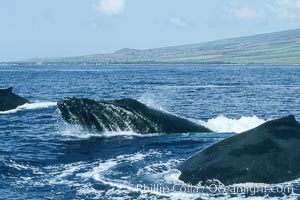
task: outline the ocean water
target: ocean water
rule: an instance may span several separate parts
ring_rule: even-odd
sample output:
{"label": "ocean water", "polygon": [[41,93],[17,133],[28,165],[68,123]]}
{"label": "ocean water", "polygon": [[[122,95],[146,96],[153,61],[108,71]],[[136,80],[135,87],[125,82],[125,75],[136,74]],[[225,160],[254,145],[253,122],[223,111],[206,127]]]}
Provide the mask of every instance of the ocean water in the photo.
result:
{"label": "ocean water", "polygon": [[[259,185],[263,187],[292,187],[293,191],[289,193],[273,192],[241,192],[235,193],[221,190],[217,192],[208,188],[190,191],[186,185],[178,179],[180,173],[175,167],[192,155],[214,143],[226,138],[257,126],[266,121],[293,113],[300,121],[300,66],[218,65],[107,65],[105,66],[0,66],[0,88],[14,86],[14,92],[28,99],[32,102],[16,109],[0,113],[0,199],[198,199],[240,199],[246,197],[250,199],[296,199],[300,197],[300,179],[275,185],[246,183],[241,185],[248,188]],[[88,133],[64,123],[56,106],[56,102],[64,97],[72,96],[99,99],[114,99],[128,97],[136,99],[152,107],[187,118],[206,126],[214,131],[214,133],[155,134],[145,135],[129,132]],[[175,189],[168,191],[155,189],[155,186]]]}

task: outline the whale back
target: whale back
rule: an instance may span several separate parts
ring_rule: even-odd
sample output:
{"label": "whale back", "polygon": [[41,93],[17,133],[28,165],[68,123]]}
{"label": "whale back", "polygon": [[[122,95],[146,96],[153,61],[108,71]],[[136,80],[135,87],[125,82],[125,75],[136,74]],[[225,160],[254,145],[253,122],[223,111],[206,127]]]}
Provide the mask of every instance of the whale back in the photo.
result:
{"label": "whale back", "polygon": [[12,89],[14,88],[10,87],[5,89],[0,89],[0,96],[5,95],[9,93],[12,93]]}
{"label": "whale back", "polygon": [[223,140],[211,146],[191,157],[181,164],[178,168],[181,172],[180,179],[189,183],[196,184],[202,181],[217,179],[226,185],[237,183],[251,182],[272,183],[278,183],[295,179],[300,177],[300,124],[296,121],[294,116],[291,115],[283,118],[267,122],[255,128]]}
{"label": "whale back", "polygon": [[29,102],[29,101],[13,93],[12,90],[14,88],[10,87],[6,89],[0,89],[0,111],[5,111],[9,110],[14,109],[19,106]]}
{"label": "whale back", "polygon": [[88,99],[66,98],[58,102],[58,106],[65,121],[72,124],[79,124],[89,128],[95,129],[99,131],[133,131],[139,133],[169,133],[192,132],[211,132],[207,129],[197,124],[176,116],[150,108],[136,100],[127,98],[123,99],[106,101],[99,101]]}

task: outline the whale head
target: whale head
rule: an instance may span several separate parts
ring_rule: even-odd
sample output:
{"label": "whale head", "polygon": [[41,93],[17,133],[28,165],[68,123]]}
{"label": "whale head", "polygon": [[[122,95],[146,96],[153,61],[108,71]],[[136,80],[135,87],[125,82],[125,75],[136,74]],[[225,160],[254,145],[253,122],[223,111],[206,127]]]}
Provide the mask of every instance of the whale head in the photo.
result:
{"label": "whale head", "polygon": [[98,101],[90,99],[83,98],[77,99],[79,98],[72,98],[68,97],[58,101],[57,106],[61,113],[64,120],[68,123],[73,124],[77,124],[82,126],[85,128],[100,131],[109,131],[128,130],[131,128],[125,123],[123,118],[126,113],[129,112],[127,109],[115,104],[115,102],[111,101]]}
{"label": "whale head", "polygon": [[74,124],[83,124],[85,120],[85,107],[86,109],[85,103],[82,102],[85,101],[80,99],[74,98],[70,98],[68,97],[58,101],[57,106],[60,111],[64,120],[69,123]]}

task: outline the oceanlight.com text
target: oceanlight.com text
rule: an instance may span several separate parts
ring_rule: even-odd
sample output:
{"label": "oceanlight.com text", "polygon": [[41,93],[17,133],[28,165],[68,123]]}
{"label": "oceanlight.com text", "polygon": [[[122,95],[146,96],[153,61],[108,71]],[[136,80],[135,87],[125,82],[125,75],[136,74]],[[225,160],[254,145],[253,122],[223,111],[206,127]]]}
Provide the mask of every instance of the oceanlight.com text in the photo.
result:
{"label": "oceanlight.com text", "polygon": [[177,185],[149,184],[150,185],[142,184],[136,184],[136,188],[139,192],[146,193],[148,192],[153,193],[160,193],[164,194],[173,192],[190,193],[200,193],[223,194],[246,194],[250,195],[263,194],[281,194],[288,195],[293,193],[293,187],[289,185],[283,186],[277,185],[279,186],[271,186],[249,185],[239,185],[227,186],[220,184],[215,184],[211,183],[213,184],[209,184],[202,186],[186,184],[188,185]]}

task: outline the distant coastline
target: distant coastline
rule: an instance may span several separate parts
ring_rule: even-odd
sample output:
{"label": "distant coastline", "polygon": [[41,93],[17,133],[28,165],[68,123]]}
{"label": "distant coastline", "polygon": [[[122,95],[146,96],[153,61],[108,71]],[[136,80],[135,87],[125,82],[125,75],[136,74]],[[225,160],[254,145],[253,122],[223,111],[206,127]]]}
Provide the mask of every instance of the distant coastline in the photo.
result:
{"label": "distant coastline", "polygon": [[254,64],[288,65],[295,64],[300,64],[300,29],[293,29],[295,30],[290,30],[272,33],[221,40],[203,43],[151,49],[142,50],[125,48],[112,53],[102,54],[98,54],[83,56],[56,58],[37,58],[20,61],[5,62],[1,62],[0,65],[101,65],[124,64]]}

